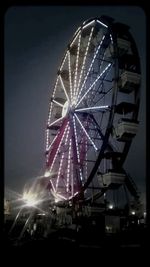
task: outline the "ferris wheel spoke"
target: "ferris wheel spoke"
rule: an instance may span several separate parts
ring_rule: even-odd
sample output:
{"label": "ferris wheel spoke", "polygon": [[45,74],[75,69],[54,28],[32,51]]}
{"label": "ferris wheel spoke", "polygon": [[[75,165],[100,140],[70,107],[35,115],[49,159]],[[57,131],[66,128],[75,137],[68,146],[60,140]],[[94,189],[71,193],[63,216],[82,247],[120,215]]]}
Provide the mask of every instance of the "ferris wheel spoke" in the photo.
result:
{"label": "ferris wheel spoke", "polygon": [[[107,128],[105,127],[106,128],[101,128],[97,121],[96,120],[93,115],[90,114],[90,117],[93,122],[94,123],[97,130],[101,138],[101,140],[104,140],[104,135],[102,131]],[[113,144],[109,141],[108,142],[108,148],[112,151],[116,151],[116,149]]]}
{"label": "ferris wheel spoke", "polygon": [[58,172],[56,183],[56,193],[57,191],[59,182],[62,169],[63,162],[64,158],[64,153],[62,153],[59,167]]}
{"label": "ferris wheel spoke", "polygon": [[[77,99],[76,104],[80,96],[86,82],[89,74],[92,68],[95,61],[97,55],[100,49],[105,38],[105,34],[102,38],[102,39],[95,52],[91,63],[89,68],[85,77],[82,85],[78,96],[77,95]],[[79,83],[78,87],[78,89],[80,85]]]}
{"label": "ferris wheel spoke", "polygon": [[83,180],[82,173],[80,165],[80,159],[79,148],[78,143],[77,132],[75,118],[73,115],[73,126],[75,138],[76,149],[76,153],[75,151],[77,158],[77,160],[79,168],[79,173],[81,181]]}
{"label": "ferris wheel spoke", "polygon": [[108,26],[100,21],[101,20],[96,20],[98,23],[107,28],[108,28]]}
{"label": "ferris wheel spoke", "polygon": [[50,159],[50,163],[49,166],[50,164],[50,168],[49,172],[51,173],[52,170],[55,162],[58,155],[58,153],[60,149],[62,142],[67,131],[69,125],[69,121],[65,127],[64,131],[61,137],[60,136],[60,140],[56,147],[56,150],[53,149],[50,155],[51,156]]}
{"label": "ferris wheel spoke", "polygon": [[88,27],[94,23],[95,21],[95,19],[85,25],[84,27],[83,25],[83,29],[87,28]]}
{"label": "ferris wheel spoke", "polygon": [[62,119],[65,117],[63,115],[62,117],[56,120],[50,124],[48,126],[49,129],[52,125],[54,125],[59,122],[63,120]]}
{"label": "ferris wheel spoke", "polygon": [[70,138],[69,145],[68,155],[67,170],[67,178],[66,191],[69,192],[69,180],[71,172],[70,170],[71,166],[71,149],[72,143]]}
{"label": "ferris wheel spoke", "polygon": [[62,79],[61,75],[59,75],[59,78],[63,89],[66,97],[69,103],[70,99],[69,101],[69,96],[68,95],[65,87]]}
{"label": "ferris wheel spoke", "polygon": [[[56,191],[57,191],[60,179],[60,178],[62,171],[62,166],[66,166],[63,164],[65,153],[63,152],[61,156],[59,168],[56,182]],[[65,142],[63,146],[63,147],[67,145],[69,133],[70,131],[70,127],[69,125],[66,133],[66,135]]]}
{"label": "ferris wheel spoke", "polygon": [[74,114],[82,129],[86,135],[90,142],[93,146],[96,151],[99,149],[96,147],[96,146],[87,132],[80,120],[76,114]]}
{"label": "ferris wheel spoke", "polygon": [[103,105],[105,106],[101,106],[89,107],[85,108],[75,109],[75,112],[81,112],[95,110],[99,112],[100,110],[104,111],[105,109],[107,111],[110,107],[107,105]]}
{"label": "ferris wheel spoke", "polygon": [[76,90],[77,78],[78,65],[79,61],[79,55],[81,40],[81,31],[80,33],[78,43],[77,49],[76,62],[75,72],[74,81],[74,98],[76,94]]}
{"label": "ferris wheel spoke", "polygon": [[86,61],[89,48],[91,41],[92,36],[94,28],[95,27],[92,27],[88,41],[88,42],[84,56],[84,57],[81,70],[78,84],[76,92],[76,99],[78,94],[78,93],[82,77],[84,68],[85,67],[85,63]]}
{"label": "ferris wheel spoke", "polygon": [[46,152],[48,152],[54,143],[55,141],[58,137],[59,131],[56,136],[55,136],[53,140],[50,144],[48,148],[47,146]]}
{"label": "ferris wheel spoke", "polygon": [[56,192],[54,185],[51,179],[50,180],[51,185],[54,193],[55,192]]}
{"label": "ferris wheel spoke", "polygon": [[70,90],[70,97],[72,103],[73,95],[72,82],[71,68],[70,54],[70,51],[66,52],[68,53],[68,64],[69,72],[69,76]]}
{"label": "ferris wheel spoke", "polygon": [[[63,162],[65,153],[63,152],[61,156],[59,168],[56,182],[56,191],[57,191],[59,183],[62,170]],[[65,135],[64,135],[65,139],[65,143],[64,143],[63,147],[67,145],[68,138],[70,130],[70,127],[68,123],[68,127]],[[66,138],[65,136],[66,135]]]}
{"label": "ferris wheel spoke", "polygon": [[104,94],[99,98],[97,102],[101,101],[102,99],[112,91],[113,87],[109,88],[107,92],[104,93],[106,94]]}
{"label": "ferris wheel spoke", "polygon": [[54,99],[51,101],[61,107],[63,107],[63,105],[59,102]]}
{"label": "ferris wheel spoke", "polygon": [[92,89],[96,84],[102,76],[102,75],[106,74],[105,73],[111,65],[111,63],[109,63],[105,69],[103,71],[96,79],[89,88],[84,95],[83,95],[79,101],[76,105],[76,108],[86,96]]}

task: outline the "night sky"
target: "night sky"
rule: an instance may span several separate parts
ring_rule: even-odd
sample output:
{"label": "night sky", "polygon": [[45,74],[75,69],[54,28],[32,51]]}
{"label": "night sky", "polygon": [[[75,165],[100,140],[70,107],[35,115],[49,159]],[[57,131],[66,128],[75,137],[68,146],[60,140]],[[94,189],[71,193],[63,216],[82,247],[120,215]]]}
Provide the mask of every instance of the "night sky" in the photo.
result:
{"label": "night sky", "polygon": [[107,15],[112,17],[116,20],[132,27],[130,31],[136,42],[141,61],[142,78],[141,91],[141,101],[139,117],[140,124],[138,134],[134,139],[124,166],[133,178],[142,194],[145,190],[146,132],[146,54],[146,19],[143,10],[137,7],[105,6],[45,6],[41,7],[14,7],[9,9],[5,15],[4,44],[4,57],[5,63],[4,68],[5,76],[4,80],[5,108],[4,113],[5,129],[5,186],[21,193],[25,183],[32,178],[43,174],[45,163],[45,131],[48,115],[49,99],[50,99],[58,68],[66,48],[74,33],[83,21],[92,17]]}

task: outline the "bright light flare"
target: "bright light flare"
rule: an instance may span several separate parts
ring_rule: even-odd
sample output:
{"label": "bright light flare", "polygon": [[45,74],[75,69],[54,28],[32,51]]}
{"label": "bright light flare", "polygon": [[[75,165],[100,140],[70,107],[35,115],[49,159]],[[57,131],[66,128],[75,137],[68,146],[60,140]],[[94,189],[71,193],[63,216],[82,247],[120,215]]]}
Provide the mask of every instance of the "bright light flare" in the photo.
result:
{"label": "bright light flare", "polygon": [[45,178],[46,176],[46,178],[50,176],[51,175],[50,171],[46,171],[44,175]]}
{"label": "bright light flare", "polygon": [[23,198],[21,199],[25,202],[25,206],[29,207],[33,207],[37,205],[38,203],[39,205],[39,201],[40,202],[38,197],[36,193],[26,192],[23,193]]}
{"label": "bright light flare", "polygon": [[113,204],[110,204],[109,207],[109,209],[113,209],[114,208]]}

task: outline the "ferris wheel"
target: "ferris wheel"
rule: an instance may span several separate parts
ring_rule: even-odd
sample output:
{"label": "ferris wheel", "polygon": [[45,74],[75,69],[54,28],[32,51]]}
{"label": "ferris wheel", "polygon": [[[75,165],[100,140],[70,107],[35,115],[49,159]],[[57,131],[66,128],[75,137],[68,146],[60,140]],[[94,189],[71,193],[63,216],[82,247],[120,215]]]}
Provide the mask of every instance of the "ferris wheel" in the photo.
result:
{"label": "ferris wheel", "polygon": [[97,188],[96,194],[103,194],[114,185],[119,186],[127,182],[130,188],[134,185],[131,181],[127,180],[126,173],[123,168],[123,164],[127,156],[132,141],[138,130],[139,91],[140,85],[140,66],[138,52],[134,41],[129,31],[129,27],[123,24],[119,23],[108,17],[103,16],[99,18],[93,18],[86,21],[77,29],[64,54],[62,61],[58,70],[56,80],[50,100],[49,105],[49,112],[46,133],[46,169],[45,176],[49,178],[49,187],[50,193],[55,202],[64,201],[74,199],[85,199],[89,197],[91,188]]}

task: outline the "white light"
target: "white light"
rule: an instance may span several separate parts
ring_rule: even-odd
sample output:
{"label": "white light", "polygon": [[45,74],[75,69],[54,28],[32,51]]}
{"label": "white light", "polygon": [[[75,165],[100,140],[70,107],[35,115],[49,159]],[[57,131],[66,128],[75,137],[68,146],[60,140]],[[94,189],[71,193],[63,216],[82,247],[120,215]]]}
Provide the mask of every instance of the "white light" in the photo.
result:
{"label": "white light", "polygon": [[68,128],[65,141],[65,145],[67,145],[68,141],[69,134],[70,130],[70,126],[68,126]]}
{"label": "white light", "polygon": [[109,206],[109,209],[113,209],[113,205],[111,203]]}
{"label": "white light", "polygon": [[39,203],[39,200],[37,199],[37,195],[29,192],[24,192],[22,199],[25,203],[25,206],[32,207],[33,207]]}
{"label": "white light", "polygon": [[144,217],[145,219],[146,217],[146,212],[143,213]]}
{"label": "white light", "polygon": [[68,50],[68,58],[69,72],[69,77],[70,87],[70,91],[71,101],[73,96],[72,89],[72,83],[71,70],[71,66],[70,57],[70,53]]}
{"label": "white light", "polygon": [[[80,164],[80,159],[79,150],[77,136],[76,125],[75,121],[75,117],[73,115],[73,123],[75,136],[76,150],[77,156],[78,164]],[[81,182],[83,180],[81,168],[79,166],[79,170]]]}
{"label": "white light", "polygon": [[91,143],[97,152],[98,149],[88,134],[81,122],[76,114],[74,114],[80,125],[83,130]]}
{"label": "white light", "polygon": [[48,124],[49,124],[51,119],[52,109],[53,103],[51,102],[49,111],[48,120]]}
{"label": "white light", "polygon": [[57,192],[56,191],[54,187],[53,183],[50,179],[51,186],[52,184],[53,192]]}
{"label": "white light", "polygon": [[102,109],[106,109],[110,106],[107,105],[105,106],[89,107],[87,108],[76,109],[75,112],[77,112],[89,110]]}
{"label": "white light", "polygon": [[54,157],[50,168],[50,172],[51,172],[56,159],[61,145],[65,135],[68,128],[68,124],[70,123],[67,123],[67,125],[65,129],[62,137],[60,141],[59,145],[57,149]]}
{"label": "white light", "polygon": [[[80,192],[77,192],[73,195],[75,196]],[[69,199],[73,198],[72,197],[72,196],[68,198]]]}
{"label": "white light", "polygon": [[69,102],[67,100],[63,106],[62,113],[62,117],[65,117],[67,114],[69,110]]}
{"label": "white light", "polygon": [[102,39],[94,55],[90,66],[87,73],[83,83],[80,90],[79,94],[77,98],[77,102],[79,98],[83,88],[85,84],[91,69],[94,63],[96,57],[98,53],[103,41],[105,37],[105,34],[102,38]]}
{"label": "white light", "polygon": [[53,195],[55,199],[55,202],[58,202],[62,200],[67,200],[67,198],[58,193],[54,192],[52,192]]}
{"label": "white light", "polygon": [[63,60],[62,64],[60,68],[60,72],[61,71],[64,65],[67,55],[67,52]]}
{"label": "white light", "polygon": [[65,117],[62,117],[56,120],[47,126],[50,127],[58,122],[59,122]]}
{"label": "white light", "polygon": [[96,79],[86,92],[82,97],[78,103],[77,103],[76,107],[79,105],[84,98],[89,92],[98,81],[101,77],[111,65],[111,63],[109,63],[105,69],[103,71]]}
{"label": "white light", "polygon": [[69,98],[65,88],[64,84],[60,75],[59,76],[61,83],[63,89],[67,99],[69,102]]}
{"label": "white light", "polygon": [[135,211],[132,211],[131,214],[134,215],[135,215]]}
{"label": "white light", "polygon": [[97,22],[101,24],[103,26],[107,28],[108,28],[108,26],[100,21],[98,19]]}
{"label": "white light", "polygon": [[110,37],[112,44],[113,42],[112,35],[110,33]]}
{"label": "white light", "polygon": [[77,75],[78,66],[79,56],[80,47],[81,39],[81,34],[79,35],[78,46],[77,51],[76,64],[75,74],[74,81],[74,96],[75,94],[76,87]]}
{"label": "white light", "polygon": [[81,70],[78,84],[77,88],[76,95],[77,96],[80,85],[83,72],[86,60],[88,51],[92,36],[94,28],[95,27],[92,27],[88,41],[85,53],[82,66]]}
{"label": "white light", "polygon": [[56,104],[60,106],[61,107],[63,107],[63,105],[57,101],[53,99],[52,101]]}
{"label": "white light", "polygon": [[64,153],[62,153],[62,154],[59,167],[58,174],[56,182],[56,192],[58,187],[58,186],[61,172],[63,160],[64,158]]}
{"label": "white light", "polygon": [[49,177],[51,173],[48,171],[46,171],[44,175],[44,177]]}
{"label": "white light", "polygon": [[57,137],[58,137],[59,131],[56,136],[55,136],[53,140],[49,146],[46,150],[48,152],[54,143]]}
{"label": "white light", "polygon": [[50,130],[46,129],[46,152],[48,150],[49,136],[49,131]]}
{"label": "white light", "polygon": [[77,33],[81,28],[82,27],[80,27],[79,27],[74,34],[74,37]]}
{"label": "white light", "polygon": [[80,32],[80,30],[74,38],[71,44],[70,45],[71,48],[72,46],[76,40]]}
{"label": "white light", "polygon": [[58,84],[59,76],[58,76],[55,84],[53,93],[52,98],[54,98],[56,90]]}
{"label": "white light", "polygon": [[68,158],[68,162],[67,166],[68,164],[67,169],[67,192],[69,192],[69,184],[70,170],[71,156],[71,138],[70,140],[69,147]]}
{"label": "white light", "polygon": [[83,28],[84,29],[88,27],[94,23],[95,21],[96,20],[92,20],[92,21],[85,25]]}

